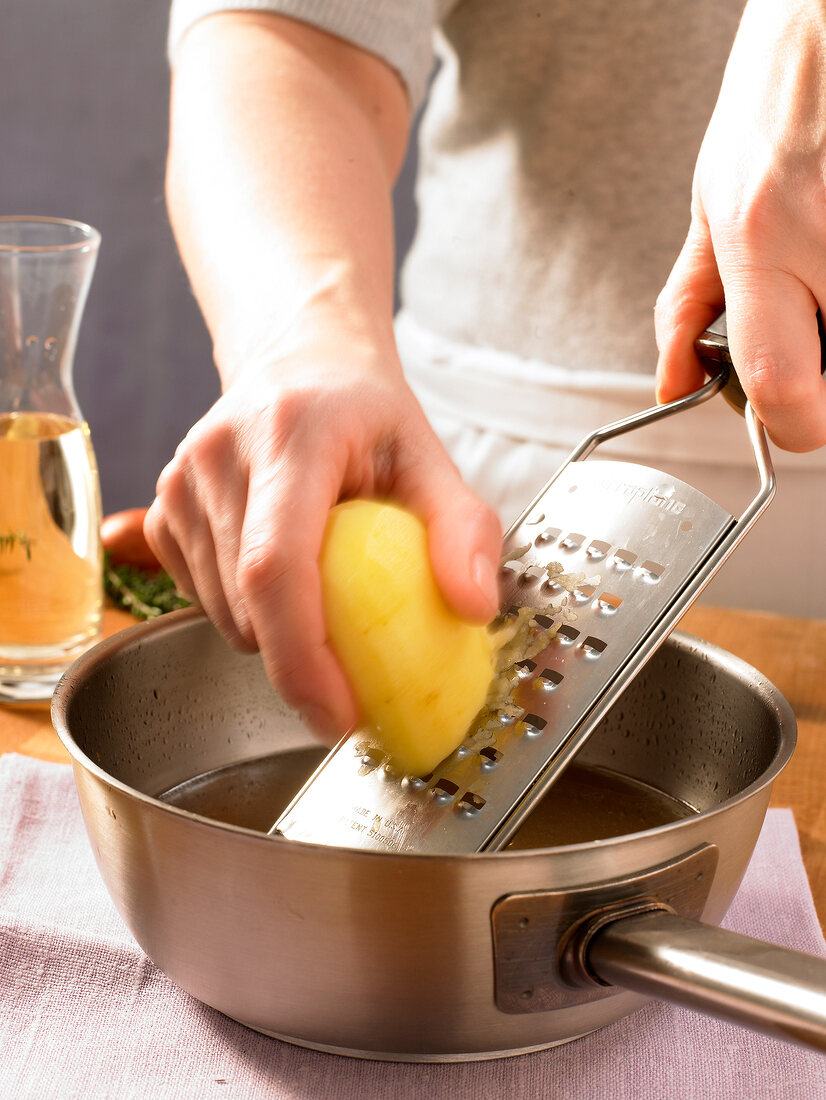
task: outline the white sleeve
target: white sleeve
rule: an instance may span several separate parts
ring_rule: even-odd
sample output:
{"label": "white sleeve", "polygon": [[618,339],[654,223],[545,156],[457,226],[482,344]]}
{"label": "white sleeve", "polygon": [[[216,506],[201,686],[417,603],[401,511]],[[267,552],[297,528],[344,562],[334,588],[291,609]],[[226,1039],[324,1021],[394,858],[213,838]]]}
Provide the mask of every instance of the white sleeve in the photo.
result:
{"label": "white sleeve", "polygon": [[422,103],[433,63],[432,34],[437,15],[444,3],[437,0],[172,0],[168,41],[168,57],[173,64],[175,52],[184,34],[194,23],[208,15],[223,11],[270,12],[292,17],[335,35],[380,57],[399,74],[406,87],[413,111]]}

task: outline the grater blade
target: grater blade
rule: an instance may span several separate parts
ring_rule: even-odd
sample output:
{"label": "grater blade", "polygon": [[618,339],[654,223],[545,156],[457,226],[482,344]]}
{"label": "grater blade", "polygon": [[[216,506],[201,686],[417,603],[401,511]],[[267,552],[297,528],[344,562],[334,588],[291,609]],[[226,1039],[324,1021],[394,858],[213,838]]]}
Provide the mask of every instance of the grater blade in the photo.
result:
{"label": "grater blade", "polygon": [[[601,442],[704,401],[724,387],[725,371],[694,394],[600,429],[585,439],[506,534],[502,572],[503,618],[529,606],[538,631],[557,623],[558,628],[541,652],[514,667],[511,703],[477,721],[464,743],[429,776],[401,776],[368,733],[356,731],[338,743],[270,831],[293,840],[397,853],[459,854],[503,848],[633,677],[674,626],[766,506],[774,494],[774,477],[762,426],[749,406],[745,416],[761,481],[759,493],[738,519],[697,489],[658,470],[628,462],[586,458]],[[569,575],[582,575],[571,593],[552,582],[555,562]]]}

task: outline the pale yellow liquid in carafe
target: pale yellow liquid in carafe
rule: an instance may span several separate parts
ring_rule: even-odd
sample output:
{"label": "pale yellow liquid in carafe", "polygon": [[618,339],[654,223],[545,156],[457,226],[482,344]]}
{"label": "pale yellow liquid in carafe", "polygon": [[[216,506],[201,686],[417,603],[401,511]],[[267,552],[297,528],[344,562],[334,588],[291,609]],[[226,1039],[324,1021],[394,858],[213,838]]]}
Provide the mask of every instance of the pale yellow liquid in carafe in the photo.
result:
{"label": "pale yellow liquid in carafe", "polygon": [[96,464],[86,425],[59,415],[35,413],[0,414],[0,665],[49,663],[81,651],[99,633],[102,610],[101,550],[99,537],[100,507]]}

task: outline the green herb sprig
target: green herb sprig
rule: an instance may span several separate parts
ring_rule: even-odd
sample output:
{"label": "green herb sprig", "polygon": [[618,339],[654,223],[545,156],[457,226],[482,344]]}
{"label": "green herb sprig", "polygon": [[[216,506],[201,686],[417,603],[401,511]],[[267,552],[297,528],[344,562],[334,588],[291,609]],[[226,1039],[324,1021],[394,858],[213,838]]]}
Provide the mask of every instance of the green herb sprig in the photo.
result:
{"label": "green herb sprig", "polygon": [[10,531],[0,535],[0,553],[7,551],[12,552],[17,545],[21,546],[24,550],[28,561],[32,561],[32,547],[34,543],[29,536],[22,532]]}
{"label": "green herb sprig", "polygon": [[114,565],[107,553],[104,558],[104,585],[106,593],[115,604],[129,611],[137,618],[143,620],[153,619],[167,612],[190,606],[190,602],[178,593],[173,580],[165,571],[149,572],[127,565]]}

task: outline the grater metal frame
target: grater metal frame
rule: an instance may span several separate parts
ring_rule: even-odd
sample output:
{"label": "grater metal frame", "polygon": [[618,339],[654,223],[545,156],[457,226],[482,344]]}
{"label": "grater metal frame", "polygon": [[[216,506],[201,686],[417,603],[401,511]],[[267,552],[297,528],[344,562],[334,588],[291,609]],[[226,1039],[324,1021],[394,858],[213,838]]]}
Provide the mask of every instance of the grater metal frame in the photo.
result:
{"label": "grater metal frame", "polygon": [[[776,485],[764,427],[746,401],[743,412],[760,482],[755,496],[737,519],[691,486],[657,470],[627,462],[589,458],[602,443],[702,404],[736,379],[724,360],[717,375],[695,393],[601,427],[585,437],[507,532],[504,539],[506,583],[503,613],[530,604],[532,580],[542,587],[540,546],[548,501],[557,507],[582,493],[607,509],[615,507],[626,528],[628,512],[646,524],[644,543],[657,528],[667,529],[676,546],[690,540],[682,573],[630,554],[615,545],[611,563],[616,575],[612,587],[625,593],[621,573],[664,593],[655,614],[639,613],[633,602],[609,592],[607,603],[585,577],[571,595],[576,611],[560,598],[551,617],[578,623],[583,614],[640,620],[622,647],[589,634],[572,646],[581,631],[566,621],[536,658],[516,665],[512,712],[500,713],[501,725],[490,744],[473,727],[467,741],[428,777],[401,776],[370,735],[358,730],[339,742],[279,818],[269,833],[300,841],[380,851],[453,854],[502,849],[626,688],[771,502]],[[581,558],[602,540],[585,545],[586,535],[573,534],[567,519],[548,542],[563,558],[568,551]],[[594,691],[584,681],[586,667],[607,666],[607,673]],[[567,692],[577,703],[567,716],[557,700]]]}

